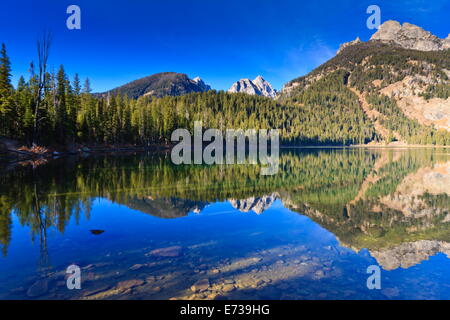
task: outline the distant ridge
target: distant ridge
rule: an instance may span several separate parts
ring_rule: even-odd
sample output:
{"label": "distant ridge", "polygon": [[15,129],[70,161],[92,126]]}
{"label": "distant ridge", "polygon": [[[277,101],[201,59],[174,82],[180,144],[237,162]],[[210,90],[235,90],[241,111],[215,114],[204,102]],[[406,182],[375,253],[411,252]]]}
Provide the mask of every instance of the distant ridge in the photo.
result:
{"label": "distant ridge", "polygon": [[204,92],[212,89],[210,86],[204,83],[202,79],[198,77],[191,79],[185,74],[173,72],[162,72],[139,79],[135,80],[124,85],[103,93],[100,95],[115,94],[119,94],[126,95],[130,98],[137,98],[141,96],[153,96],[157,97],[170,96],[178,96],[194,92]]}

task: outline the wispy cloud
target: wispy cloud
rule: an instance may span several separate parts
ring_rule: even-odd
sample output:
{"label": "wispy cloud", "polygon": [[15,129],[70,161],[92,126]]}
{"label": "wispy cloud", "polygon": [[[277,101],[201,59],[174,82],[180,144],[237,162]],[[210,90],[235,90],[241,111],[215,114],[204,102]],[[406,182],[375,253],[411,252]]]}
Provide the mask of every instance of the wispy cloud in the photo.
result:
{"label": "wispy cloud", "polygon": [[335,56],[337,48],[330,47],[322,38],[315,36],[310,43],[305,43],[286,51],[283,59],[282,59],[277,67],[272,67],[266,68],[266,72],[271,74],[274,78],[279,79],[280,83],[275,86],[280,87],[285,83],[297,77],[307,74],[315,68]]}

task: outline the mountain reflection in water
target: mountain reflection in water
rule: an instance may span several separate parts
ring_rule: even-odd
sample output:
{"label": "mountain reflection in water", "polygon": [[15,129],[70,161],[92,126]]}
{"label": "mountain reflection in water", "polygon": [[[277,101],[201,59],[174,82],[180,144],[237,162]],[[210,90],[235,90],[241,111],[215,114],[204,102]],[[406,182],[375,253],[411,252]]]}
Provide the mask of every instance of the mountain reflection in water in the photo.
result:
{"label": "mountain reflection in water", "polygon": [[[0,244],[4,257],[0,259],[0,298],[76,299],[209,299],[220,298],[243,299],[387,299],[394,298],[449,299],[450,235],[450,155],[446,150],[420,149],[366,149],[298,150],[292,149],[281,152],[279,173],[273,176],[260,176],[260,167],[251,165],[217,166],[173,166],[168,156],[152,156],[145,154],[59,159],[37,168],[25,167],[2,173],[0,191]],[[65,268],[73,263],[82,267],[83,290],[68,290],[65,286]],[[368,290],[366,267],[377,263],[382,269],[382,290]]]}

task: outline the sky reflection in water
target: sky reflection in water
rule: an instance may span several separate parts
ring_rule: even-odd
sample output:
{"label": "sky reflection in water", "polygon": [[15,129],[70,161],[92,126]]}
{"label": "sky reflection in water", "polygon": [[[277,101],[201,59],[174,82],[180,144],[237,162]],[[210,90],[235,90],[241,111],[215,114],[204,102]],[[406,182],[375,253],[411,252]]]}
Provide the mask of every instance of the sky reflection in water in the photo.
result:
{"label": "sky reflection in water", "polygon": [[[5,256],[0,259],[0,297],[26,299],[164,299],[175,298],[200,299],[445,299],[450,299],[450,261],[446,255],[450,250],[449,228],[450,158],[445,152],[422,150],[371,151],[367,150],[315,150],[306,152],[292,151],[282,153],[280,175],[262,178],[253,167],[174,167],[165,158],[137,155],[67,160],[47,164],[36,169],[22,168],[3,174],[2,200],[1,241]],[[68,290],[65,285],[65,268],[73,263],[82,267],[82,290]],[[374,263],[382,267],[382,290],[368,290],[366,268]],[[91,230],[105,231],[96,235]]]}

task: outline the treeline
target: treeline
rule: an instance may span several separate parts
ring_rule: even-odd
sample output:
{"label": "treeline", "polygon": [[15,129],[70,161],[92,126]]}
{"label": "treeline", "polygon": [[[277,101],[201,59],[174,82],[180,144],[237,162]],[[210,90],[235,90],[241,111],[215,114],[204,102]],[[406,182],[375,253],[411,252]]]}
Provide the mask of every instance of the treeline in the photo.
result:
{"label": "treeline", "polygon": [[[123,143],[144,145],[154,143],[166,143],[170,141],[171,133],[177,128],[192,128],[194,120],[202,120],[204,128],[217,128],[266,129],[275,128],[280,130],[280,137],[283,144],[316,144],[341,145],[368,142],[374,137],[374,130],[358,106],[356,97],[343,86],[343,74],[336,74],[322,81],[313,89],[306,91],[298,101],[308,105],[300,108],[295,104],[281,104],[269,98],[239,94],[212,91],[201,93],[194,93],[176,97],[168,96],[162,98],[143,97],[134,100],[122,95],[92,96],[88,79],[82,87],[78,74],[71,81],[61,65],[56,75],[46,71],[40,79],[41,70],[35,72],[33,64],[30,69],[30,78],[26,81],[22,76],[15,90],[11,82],[11,71],[9,59],[3,45],[1,53],[0,95],[1,107],[0,121],[2,125],[0,135],[18,140],[29,145],[33,143],[47,145],[96,144],[116,144]],[[318,108],[324,102],[327,108]]]}
{"label": "treeline", "polygon": [[29,145],[33,143],[57,143],[64,144],[75,141],[80,133],[80,129],[83,124],[83,110],[87,110],[93,105],[95,100],[90,93],[89,79],[85,81],[83,88],[81,88],[79,77],[75,75],[73,81],[69,80],[62,65],[56,74],[43,71],[42,66],[37,70],[32,62],[30,66],[30,76],[27,81],[21,76],[15,89],[11,82],[11,65],[3,43],[0,55],[0,135],[6,137],[16,139]]}
{"label": "treeline", "polygon": [[[372,122],[367,118],[359,105],[358,97],[347,88],[349,73],[342,69],[326,75],[316,82],[297,87],[291,96],[277,101],[263,97],[212,91],[160,98],[149,96],[132,99],[120,94],[92,95],[88,78],[81,84],[77,74],[70,80],[62,65],[56,73],[46,71],[46,62],[40,60],[37,67],[30,65],[30,79],[20,78],[15,89],[11,82],[11,65],[3,44],[0,55],[0,136],[15,139],[29,146],[33,144],[46,145],[73,146],[77,144],[129,144],[142,145],[168,143],[175,128],[192,128],[194,121],[201,120],[204,128],[279,129],[281,144],[310,145],[340,145],[361,144],[380,139],[376,134]],[[392,115],[387,125],[394,131],[406,132],[404,136],[417,143],[449,144],[449,138],[433,129],[424,128],[406,119],[398,108],[385,101],[372,101],[377,108],[389,109],[387,115]],[[392,62],[394,55],[390,55],[379,63]],[[431,61],[443,63],[438,57],[427,56]],[[355,81],[359,72],[353,72],[351,81]],[[374,69],[374,77],[378,77],[380,70]],[[362,85],[370,79],[360,79]],[[45,56],[45,51],[40,56]]]}

